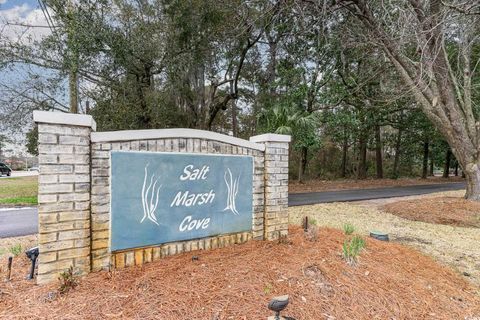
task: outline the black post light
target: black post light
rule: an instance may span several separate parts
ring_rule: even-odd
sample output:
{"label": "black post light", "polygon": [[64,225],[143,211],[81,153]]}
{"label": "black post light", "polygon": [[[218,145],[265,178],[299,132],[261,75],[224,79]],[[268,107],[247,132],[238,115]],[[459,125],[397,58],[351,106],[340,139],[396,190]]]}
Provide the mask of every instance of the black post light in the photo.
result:
{"label": "black post light", "polygon": [[273,317],[269,317],[269,319],[279,320],[284,319],[284,318],[280,316],[280,312],[286,308],[289,302],[289,297],[288,295],[284,295],[282,296],[274,297],[268,304],[268,309],[275,312],[275,316]]}
{"label": "black post light", "polygon": [[38,257],[39,253],[39,248],[37,247],[33,247],[25,252],[26,256],[31,260],[31,270],[29,275],[27,278],[31,280],[32,279],[34,278],[35,272],[35,267],[36,261]]}

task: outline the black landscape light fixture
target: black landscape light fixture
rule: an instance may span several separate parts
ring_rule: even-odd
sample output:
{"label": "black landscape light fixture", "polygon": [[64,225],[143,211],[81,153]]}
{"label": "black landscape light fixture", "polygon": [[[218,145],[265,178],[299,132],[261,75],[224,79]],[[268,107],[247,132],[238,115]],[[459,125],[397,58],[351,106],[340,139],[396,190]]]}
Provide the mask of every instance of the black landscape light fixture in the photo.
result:
{"label": "black landscape light fixture", "polygon": [[31,270],[29,275],[27,278],[31,280],[32,279],[34,278],[35,268],[36,261],[38,257],[39,253],[39,249],[38,247],[34,247],[26,251],[25,252],[26,256],[31,260]]}
{"label": "black landscape light fixture", "polygon": [[384,241],[389,241],[389,235],[386,233],[381,232],[377,231],[371,231],[369,236],[377,240]]}
{"label": "black landscape light fixture", "polygon": [[[286,308],[289,302],[289,297],[288,295],[284,295],[282,296],[274,297],[268,304],[268,309],[269,309],[275,312],[275,316],[273,318],[275,320],[280,320],[285,318],[281,317],[280,316],[280,312]],[[272,319],[272,317],[269,317],[269,319]]]}

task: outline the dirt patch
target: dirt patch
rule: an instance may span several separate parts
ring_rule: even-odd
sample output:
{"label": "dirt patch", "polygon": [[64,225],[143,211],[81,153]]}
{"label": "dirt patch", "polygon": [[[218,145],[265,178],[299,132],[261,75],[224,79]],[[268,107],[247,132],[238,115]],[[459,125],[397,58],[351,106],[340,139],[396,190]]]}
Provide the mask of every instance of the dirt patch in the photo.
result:
{"label": "dirt patch", "polygon": [[306,216],[315,219],[318,225],[342,229],[345,223],[350,223],[354,225],[357,232],[366,235],[371,231],[381,231],[389,234],[391,240],[412,246],[433,257],[440,262],[453,268],[460,275],[480,289],[480,233],[478,228],[469,228],[427,223],[405,219],[382,211],[372,206],[368,206],[366,201],[361,204],[341,203],[322,204],[289,208],[290,223],[301,224],[302,218]]}
{"label": "dirt patch", "polygon": [[480,202],[472,201],[456,197],[436,197],[432,198],[425,198],[413,200],[398,201],[385,205],[382,209],[387,212],[406,219],[417,221],[421,221],[429,223],[449,225],[464,227],[473,227],[480,228]]}
{"label": "dirt patch", "polygon": [[338,190],[361,189],[375,188],[400,186],[419,185],[433,184],[455,182],[460,182],[465,180],[460,177],[451,177],[447,179],[440,177],[430,177],[427,179],[412,178],[390,179],[378,179],[356,180],[351,179],[339,180],[310,180],[303,183],[299,183],[295,181],[289,181],[289,192],[292,193],[318,192],[323,191],[334,191]]}
{"label": "dirt patch", "polygon": [[[257,241],[211,251],[202,251],[170,257],[139,267],[134,267],[112,272],[93,273],[83,279],[78,287],[65,295],[53,295],[58,285],[36,287],[22,278],[28,270],[28,261],[24,261],[24,267],[15,270],[14,280],[8,283],[0,283],[0,318],[30,319],[34,318],[63,319],[263,319],[272,314],[265,308],[270,297],[289,293],[291,301],[284,314],[299,319],[461,319],[480,316],[480,298],[474,292],[474,288],[448,268],[439,265],[431,259],[408,247],[395,243],[388,243],[367,239],[367,249],[362,252],[358,265],[353,267],[345,263],[340,254],[345,235],[340,231],[322,227],[316,242],[306,241],[301,229],[293,228],[288,242],[281,243]],[[192,260],[192,255],[200,256],[198,260]]]}

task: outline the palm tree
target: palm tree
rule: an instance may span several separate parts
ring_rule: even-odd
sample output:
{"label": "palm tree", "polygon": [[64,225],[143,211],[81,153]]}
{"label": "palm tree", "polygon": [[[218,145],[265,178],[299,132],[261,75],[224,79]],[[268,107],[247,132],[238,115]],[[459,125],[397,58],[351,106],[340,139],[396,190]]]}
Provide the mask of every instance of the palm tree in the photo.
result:
{"label": "palm tree", "polygon": [[302,182],[307,163],[308,150],[313,147],[318,146],[319,142],[317,131],[317,129],[319,122],[318,114],[314,112],[310,113],[300,109],[296,105],[290,104],[280,104],[268,109],[264,109],[259,116],[259,120],[266,132],[273,132],[279,134],[287,134],[292,136],[292,141],[294,148],[301,150],[298,177],[298,181]]}

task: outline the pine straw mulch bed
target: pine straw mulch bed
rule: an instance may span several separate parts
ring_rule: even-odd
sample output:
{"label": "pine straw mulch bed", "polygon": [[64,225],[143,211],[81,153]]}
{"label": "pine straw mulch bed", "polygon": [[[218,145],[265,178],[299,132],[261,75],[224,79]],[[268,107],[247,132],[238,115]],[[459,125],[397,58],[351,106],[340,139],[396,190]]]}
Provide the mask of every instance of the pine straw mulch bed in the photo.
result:
{"label": "pine straw mulch bed", "polygon": [[464,179],[460,177],[453,177],[448,178],[436,177],[429,177],[428,179],[412,178],[388,179],[371,179],[361,180],[349,179],[327,180],[322,180],[316,179],[305,181],[303,184],[296,181],[289,181],[289,192],[292,193],[320,192],[325,191],[350,190],[351,189],[361,189],[404,186],[417,185],[423,185],[444,183],[459,182],[464,181]]}
{"label": "pine straw mulch bed", "polygon": [[415,221],[421,221],[429,223],[458,226],[461,227],[473,227],[480,228],[480,202],[472,201],[457,197],[433,197],[431,198],[426,198],[393,202],[385,205],[382,209],[387,212],[403,218]]}
{"label": "pine straw mulch bed", "polygon": [[[388,233],[391,241],[398,242],[415,248],[445,265],[451,267],[459,274],[480,289],[480,233],[478,228],[469,228],[427,223],[405,219],[400,217],[380,210],[379,207],[388,202],[389,198],[380,200],[362,201],[362,203],[336,203],[320,204],[307,206],[289,207],[289,217],[290,223],[300,225],[304,216],[308,216],[316,221],[318,225],[340,229],[347,223],[353,224],[357,233],[368,235],[370,231],[376,230]],[[436,196],[460,196],[463,191],[434,194]]]}
{"label": "pine straw mulch bed", "polygon": [[[133,267],[116,271],[93,273],[82,279],[79,286],[64,295],[52,295],[58,285],[36,286],[22,279],[27,272],[28,262],[22,259],[21,267],[15,268],[14,278],[10,283],[0,283],[0,318],[31,319],[202,319],[264,319],[271,314],[265,306],[272,296],[289,294],[291,301],[284,314],[298,319],[463,319],[480,316],[480,297],[474,293],[475,289],[449,269],[438,264],[428,257],[411,248],[395,243],[388,243],[367,239],[367,249],[362,252],[357,266],[351,266],[345,263],[340,254],[342,244],[346,237],[340,230],[321,228],[316,242],[306,241],[300,228],[292,227],[288,241],[276,242],[251,241],[245,244],[209,251],[201,251],[170,257],[139,267]],[[200,259],[193,261],[191,255],[197,255]]]}

